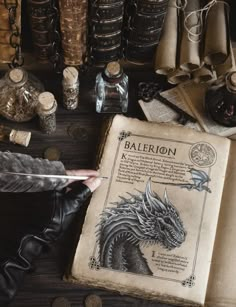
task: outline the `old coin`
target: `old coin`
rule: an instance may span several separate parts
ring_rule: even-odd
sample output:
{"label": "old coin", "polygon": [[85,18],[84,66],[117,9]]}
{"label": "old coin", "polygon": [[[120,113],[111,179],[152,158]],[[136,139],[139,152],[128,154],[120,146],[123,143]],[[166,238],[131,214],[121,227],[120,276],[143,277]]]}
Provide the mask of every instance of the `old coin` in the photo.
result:
{"label": "old coin", "polygon": [[51,146],[47,148],[44,152],[44,158],[49,160],[50,161],[58,161],[60,158],[61,154],[60,150],[56,147],[55,146]]}
{"label": "old coin", "polygon": [[90,295],[88,295],[85,300],[85,307],[102,307],[102,301],[100,297],[94,294]]}
{"label": "old coin", "polygon": [[64,297],[59,297],[55,298],[51,306],[54,307],[71,307],[71,305],[69,301]]}

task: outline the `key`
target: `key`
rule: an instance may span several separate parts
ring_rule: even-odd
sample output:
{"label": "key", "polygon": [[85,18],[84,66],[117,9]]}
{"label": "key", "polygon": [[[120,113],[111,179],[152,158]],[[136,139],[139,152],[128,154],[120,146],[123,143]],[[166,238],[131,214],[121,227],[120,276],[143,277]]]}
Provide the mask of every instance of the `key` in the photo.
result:
{"label": "key", "polygon": [[154,99],[156,99],[167,106],[173,110],[178,114],[178,118],[177,120],[180,124],[184,125],[189,121],[195,123],[197,122],[196,118],[195,118],[177,106],[167,99],[165,98],[160,94],[161,90],[160,86],[156,83],[150,82],[149,83],[141,82],[138,86],[138,95],[140,99],[147,103]]}

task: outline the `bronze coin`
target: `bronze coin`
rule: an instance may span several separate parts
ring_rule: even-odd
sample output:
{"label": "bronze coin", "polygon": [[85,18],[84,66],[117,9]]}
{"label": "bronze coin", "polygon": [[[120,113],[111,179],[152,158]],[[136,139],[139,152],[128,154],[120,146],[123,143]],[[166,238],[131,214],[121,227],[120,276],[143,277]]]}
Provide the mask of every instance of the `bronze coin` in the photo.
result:
{"label": "bronze coin", "polygon": [[74,139],[74,140],[85,141],[88,139],[88,133],[86,129],[77,124],[71,124],[67,129],[67,133],[70,137]]}
{"label": "bronze coin", "polygon": [[61,151],[56,147],[55,146],[51,146],[47,148],[46,149],[44,152],[44,158],[49,160],[50,161],[57,161],[59,160],[61,155]]}
{"label": "bronze coin", "polygon": [[94,294],[90,295],[88,295],[85,300],[85,307],[102,307],[102,301],[100,297]]}
{"label": "bronze coin", "polygon": [[58,297],[54,299],[52,305],[50,306],[55,307],[71,307],[71,306],[70,302],[65,298],[63,297]]}

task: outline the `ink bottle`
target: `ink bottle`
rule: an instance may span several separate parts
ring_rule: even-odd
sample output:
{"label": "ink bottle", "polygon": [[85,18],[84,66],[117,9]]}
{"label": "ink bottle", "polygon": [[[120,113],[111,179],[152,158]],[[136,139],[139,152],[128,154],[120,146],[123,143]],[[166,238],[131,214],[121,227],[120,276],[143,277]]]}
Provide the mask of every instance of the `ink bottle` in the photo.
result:
{"label": "ink bottle", "polygon": [[97,73],[95,90],[96,96],[96,111],[99,113],[123,113],[127,112],[128,106],[128,76],[124,73],[122,68],[118,62],[114,61],[107,64],[103,72]]}
{"label": "ink bottle", "polygon": [[21,145],[27,147],[29,144],[31,137],[31,132],[27,131],[21,131],[13,129],[10,128],[3,125],[0,125],[0,141],[5,143],[12,142],[10,143]]}
{"label": "ink bottle", "polygon": [[39,95],[38,100],[37,111],[39,118],[40,127],[43,132],[43,133],[50,134],[56,131],[56,115],[57,103],[53,94],[49,92],[44,92]]}
{"label": "ink bottle", "polygon": [[38,97],[40,93],[44,91],[44,87],[40,80],[32,74],[28,72],[22,68],[15,68],[8,71],[0,81],[0,115],[1,115],[10,120],[18,122],[25,122],[30,120],[37,115],[36,108],[38,101]]}
{"label": "ink bottle", "polygon": [[207,112],[212,119],[219,124],[225,126],[231,127],[236,126],[236,71],[228,73],[223,79],[218,80],[213,84],[211,86],[207,91],[205,97],[205,105]]}
{"label": "ink bottle", "polygon": [[79,75],[78,70],[74,67],[68,67],[64,69],[63,74],[62,86],[63,88],[63,104],[66,109],[73,110],[77,108],[78,107],[79,99],[79,81],[78,79]]}

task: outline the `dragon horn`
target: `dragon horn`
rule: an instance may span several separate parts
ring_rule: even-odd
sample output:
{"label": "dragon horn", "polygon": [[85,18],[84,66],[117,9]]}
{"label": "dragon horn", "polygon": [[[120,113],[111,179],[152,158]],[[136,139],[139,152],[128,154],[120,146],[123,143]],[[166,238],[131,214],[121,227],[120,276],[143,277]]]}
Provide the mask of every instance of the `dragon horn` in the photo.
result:
{"label": "dragon horn", "polygon": [[165,205],[162,201],[157,198],[153,196],[151,188],[151,181],[150,177],[147,183],[146,188],[146,189],[145,193],[149,204],[151,208],[151,210],[153,209],[155,211],[166,211],[166,209]]}

